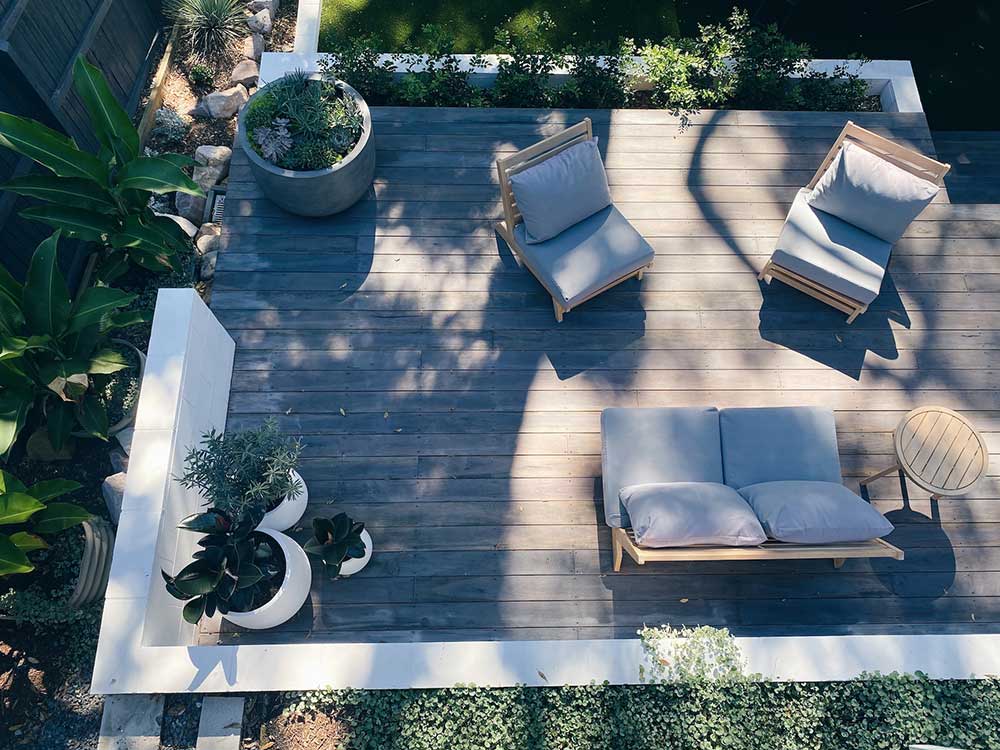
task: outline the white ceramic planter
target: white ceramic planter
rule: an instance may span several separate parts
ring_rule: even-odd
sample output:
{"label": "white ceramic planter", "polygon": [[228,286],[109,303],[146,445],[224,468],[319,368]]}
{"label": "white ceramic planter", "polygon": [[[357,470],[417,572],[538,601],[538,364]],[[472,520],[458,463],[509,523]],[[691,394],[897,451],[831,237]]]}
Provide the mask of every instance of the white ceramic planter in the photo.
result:
{"label": "white ceramic planter", "polygon": [[301,490],[297,495],[285,497],[277,507],[266,513],[257,529],[269,529],[279,531],[284,531],[293,527],[302,517],[307,507],[308,501],[308,490],[299,473],[292,469],[291,474],[293,479],[298,480],[301,484]]}
{"label": "white ceramic planter", "polygon": [[365,545],[365,554],[363,558],[355,558],[342,563],[340,575],[345,577],[355,574],[363,569],[370,562],[373,552],[373,541],[367,529],[361,532],[361,537]]}
{"label": "white ceramic planter", "polygon": [[285,559],[285,576],[275,596],[269,601],[255,610],[239,613],[233,612],[223,615],[223,618],[234,624],[245,628],[257,630],[272,628],[282,624],[297,614],[307,599],[311,588],[312,576],[311,566],[304,550],[292,539],[281,532],[265,528],[258,528],[260,532],[268,535],[279,544]]}

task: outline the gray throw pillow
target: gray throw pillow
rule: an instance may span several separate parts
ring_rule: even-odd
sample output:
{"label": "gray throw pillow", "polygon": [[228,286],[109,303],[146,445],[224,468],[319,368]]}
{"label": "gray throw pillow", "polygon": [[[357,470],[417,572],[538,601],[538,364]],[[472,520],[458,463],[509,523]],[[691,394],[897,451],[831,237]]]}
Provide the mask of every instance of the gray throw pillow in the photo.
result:
{"label": "gray throw pillow", "polygon": [[889,243],[897,242],[908,226],[934,198],[938,191],[938,185],[910,173],[851,142],[847,141],[806,199],[812,207],[829,213]]}
{"label": "gray throw pillow", "polygon": [[634,485],[621,489],[620,498],[628,513],[637,543],[647,547],[679,547],[701,545],[750,546],[759,544],[767,540],[764,532],[749,506],[737,492],[726,485],[707,482],[666,483]]}
{"label": "gray throw pillow", "polygon": [[814,544],[860,542],[882,537],[890,533],[894,527],[880,512],[841,484],[830,482],[802,481],[773,481],[742,487],[739,492],[751,506],[768,537],[789,543]]}
{"label": "gray throw pillow", "polygon": [[569,147],[550,159],[510,176],[511,187],[525,226],[525,238],[528,243],[540,243],[553,237],[611,204],[611,197],[596,138]]}

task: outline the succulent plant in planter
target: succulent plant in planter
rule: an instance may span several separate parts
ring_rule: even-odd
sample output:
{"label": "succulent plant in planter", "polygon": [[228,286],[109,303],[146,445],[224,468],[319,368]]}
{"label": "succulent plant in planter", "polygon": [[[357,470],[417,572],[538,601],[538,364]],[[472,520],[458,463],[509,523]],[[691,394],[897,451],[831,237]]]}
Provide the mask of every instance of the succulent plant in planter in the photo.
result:
{"label": "succulent plant in planter", "polygon": [[365,529],[364,523],[355,521],[345,513],[340,513],[331,518],[317,518],[312,521],[313,535],[303,547],[306,553],[319,558],[323,563],[329,578],[335,578],[343,574],[349,575],[361,569],[367,561],[372,547],[371,537]]}

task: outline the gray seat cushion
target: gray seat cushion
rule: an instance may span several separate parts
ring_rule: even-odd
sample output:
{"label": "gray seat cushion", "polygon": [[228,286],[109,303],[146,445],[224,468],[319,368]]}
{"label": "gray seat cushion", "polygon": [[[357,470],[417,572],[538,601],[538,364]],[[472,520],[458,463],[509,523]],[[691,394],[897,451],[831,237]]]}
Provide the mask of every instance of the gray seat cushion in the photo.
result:
{"label": "gray seat cushion", "polygon": [[635,485],[621,489],[620,497],[628,513],[637,543],[647,547],[679,547],[701,545],[746,546],[758,545],[766,541],[766,536],[759,522],[747,502],[733,489],[723,484],[708,482],[678,482]]}
{"label": "gray seat cushion", "polygon": [[888,243],[896,243],[909,225],[935,197],[939,189],[936,184],[911,173],[847,140],[806,199],[812,207],[831,214]]}
{"label": "gray seat cushion", "polygon": [[882,537],[890,533],[894,527],[886,518],[869,504],[838,482],[794,481],[773,481],[742,487],[739,492],[751,506],[768,537],[785,542],[805,544],[860,542]]}
{"label": "gray seat cushion", "polygon": [[719,412],[725,484],[735,488],[766,482],[785,480],[825,481],[838,483],[842,481],[834,415],[828,408],[805,407],[728,408]]}
{"label": "gray seat cushion", "polygon": [[611,204],[609,187],[596,139],[590,139],[570,147],[541,163],[510,176],[511,187],[526,230],[524,243],[538,243],[550,239],[589,216]]}
{"label": "gray seat cushion", "polygon": [[603,410],[601,418],[603,491],[606,523],[613,527],[628,527],[628,516],[620,502],[619,493],[624,487],[641,484],[681,482],[723,482],[718,410],[713,407],[690,407],[686,408],[611,408]]}
{"label": "gray seat cushion", "polygon": [[572,307],[609,284],[653,262],[654,252],[648,243],[614,206],[608,206],[571,227],[552,239],[536,244],[526,244],[525,225],[520,223],[514,228],[514,235],[527,265],[566,309]]}
{"label": "gray seat cushion", "polygon": [[830,214],[810,206],[806,199],[807,189],[797,194],[779,237],[771,259],[774,263],[863,304],[868,304],[878,296],[891,252],[891,244]]}

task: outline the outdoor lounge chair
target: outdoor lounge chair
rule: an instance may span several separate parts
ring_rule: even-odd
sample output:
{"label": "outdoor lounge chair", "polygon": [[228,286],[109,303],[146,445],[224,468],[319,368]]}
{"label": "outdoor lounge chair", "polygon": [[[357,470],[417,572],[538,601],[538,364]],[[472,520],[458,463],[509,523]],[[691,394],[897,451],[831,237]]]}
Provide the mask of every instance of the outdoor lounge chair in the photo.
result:
{"label": "outdoor lounge chair", "polygon": [[768,284],[773,277],[849,315],[847,322],[852,323],[878,296],[893,246],[907,226],[934,197],[950,167],[848,122],[807,187],[797,193],[773,254],[758,276]]}
{"label": "outdoor lounge chair", "polygon": [[619,572],[624,552],[640,565],[653,561],[831,559],[838,569],[847,558],[903,558],[904,552],[880,538],[892,531],[892,525],[872,506],[843,486],[833,412],[820,407],[789,407],[718,409],[711,407],[680,408],[608,408],[601,416],[603,499],[606,523],[612,527],[613,570]]}
{"label": "outdoor lounge chair", "polygon": [[[612,204],[590,119],[581,122],[528,148],[496,161],[504,215],[496,229],[510,247],[517,263],[526,266],[552,297],[556,320],[561,322],[565,313],[606,290],[633,277],[640,279],[655,257],[652,248]],[[535,177],[533,185],[517,184]]]}

